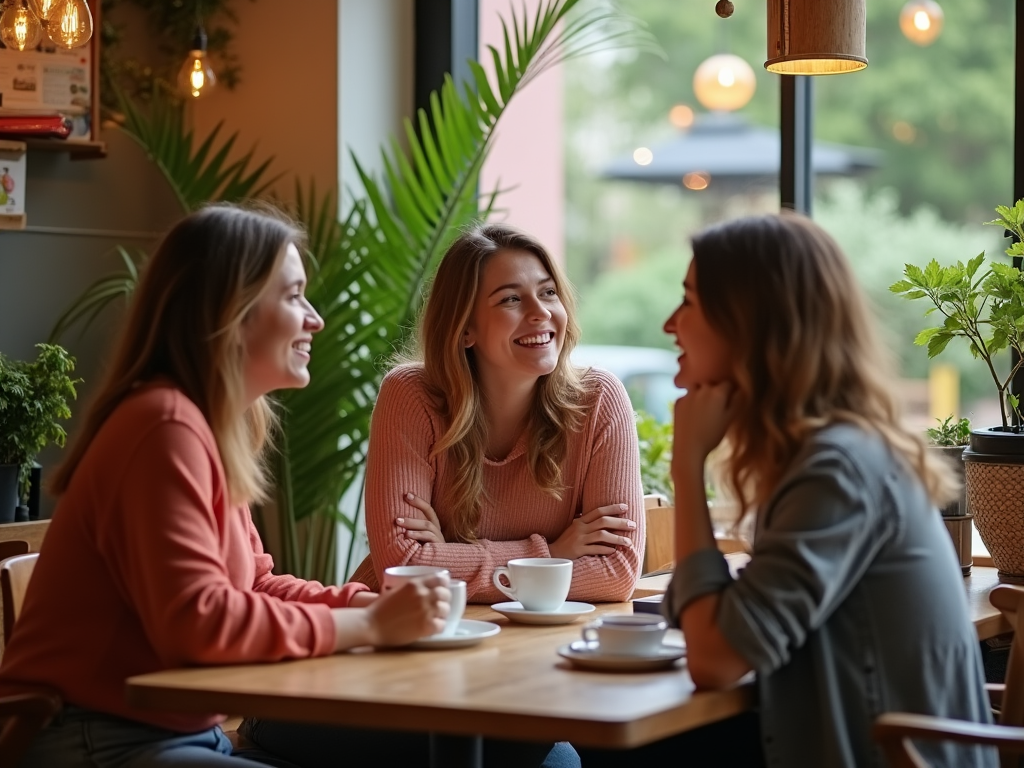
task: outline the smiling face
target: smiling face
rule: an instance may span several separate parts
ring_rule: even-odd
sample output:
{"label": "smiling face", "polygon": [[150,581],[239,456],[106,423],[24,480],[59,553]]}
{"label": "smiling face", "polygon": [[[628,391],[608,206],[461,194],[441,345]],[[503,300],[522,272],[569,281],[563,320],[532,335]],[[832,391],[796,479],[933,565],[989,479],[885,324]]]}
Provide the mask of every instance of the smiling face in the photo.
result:
{"label": "smiling face", "polygon": [[277,389],[305,387],[310,382],[307,367],[310,357],[312,335],[323,328],[324,322],[305,298],[306,274],[296,245],[288,244],[283,258],[257,302],[243,323],[243,344],[245,351],[245,379],[247,394],[251,400]]}
{"label": "smiling face", "polygon": [[691,389],[698,385],[719,383],[733,378],[732,350],[725,340],[708,322],[704,314],[698,293],[695,261],[691,261],[684,283],[684,298],[680,305],[667,320],[664,326],[665,332],[674,336],[682,352],[679,358],[679,371],[674,380],[677,387]]}
{"label": "smiling face", "polygon": [[474,350],[477,368],[482,377],[500,376],[534,380],[555,371],[564,340],[567,318],[555,281],[537,256],[527,250],[501,250],[489,258],[482,269],[476,298],[468,326],[464,335],[464,345]]}

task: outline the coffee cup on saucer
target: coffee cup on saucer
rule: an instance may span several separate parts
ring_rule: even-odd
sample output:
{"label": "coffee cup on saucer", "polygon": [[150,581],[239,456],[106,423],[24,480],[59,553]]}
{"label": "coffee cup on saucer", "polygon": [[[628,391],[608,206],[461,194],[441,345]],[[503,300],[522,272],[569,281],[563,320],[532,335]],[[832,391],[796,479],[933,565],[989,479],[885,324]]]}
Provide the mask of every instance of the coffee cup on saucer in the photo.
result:
{"label": "coffee cup on saucer", "polygon": [[588,643],[597,643],[596,651],[603,655],[639,657],[657,654],[662,645],[667,628],[667,622],[658,616],[641,614],[612,614],[600,618],[582,627],[582,638]]}
{"label": "coffee cup on saucer", "polygon": [[444,637],[450,637],[454,636],[458,628],[465,610],[467,599],[467,593],[466,582],[462,580],[450,580],[448,587],[451,593],[450,610],[445,622],[445,626],[440,635]]}
{"label": "coffee cup on saucer", "polygon": [[386,568],[384,572],[381,587],[382,594],[398,589],[406,583],[414,579],[437,575],[442,576],[444,581],[448,582],[449,570],[440,567],[430,566],[397,566]]}
{"label": "coffee cup on saucer", "polygon": [[[494,569],[493,580],[495,587],[512,600],[520,602],[526,611],[553,611],[562,606],[568,595],[571,584],[573,563],[570,559],[554,558],[521,558],[508,561],[507,565]],[[507,586],[501,581],[503,576],[508,582]]]}

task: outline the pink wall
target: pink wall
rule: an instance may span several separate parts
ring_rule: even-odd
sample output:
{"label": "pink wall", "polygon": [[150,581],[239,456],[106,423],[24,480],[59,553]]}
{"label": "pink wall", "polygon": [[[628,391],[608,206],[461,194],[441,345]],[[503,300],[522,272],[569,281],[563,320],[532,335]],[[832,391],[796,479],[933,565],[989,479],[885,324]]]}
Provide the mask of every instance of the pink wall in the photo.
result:
{"label": "pink wall", "polygon": [[[487,192],[497,186],[509,190],[499,197],[497,207],[505,209],[494,217],[522,228],[535,236],[552,252],[553,256],[564,263],[564,247],[563,79],[561,67],[555,67],[532,82],[511,101],[512,105],[500,120],[496,141],[482,172],[481,190]],[[490,70],[491,55],[485,46],[490,44],[502,51],[503,34],[500,18],[511,19],[511,9],[521,12],[524,0],[480,0],[480,59]],[[531,18],[541,0],[525,0]]]}

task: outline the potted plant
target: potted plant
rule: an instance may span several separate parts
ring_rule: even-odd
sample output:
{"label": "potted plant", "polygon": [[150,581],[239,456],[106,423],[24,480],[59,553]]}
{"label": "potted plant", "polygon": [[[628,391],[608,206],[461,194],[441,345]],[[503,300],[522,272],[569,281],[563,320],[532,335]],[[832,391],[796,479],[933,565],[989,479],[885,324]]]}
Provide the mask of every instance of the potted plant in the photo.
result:
{"label": "potted plant", "polygon": [[[983,272],[984,252],[966,262],[942,267],[934,259],[924,268],[906,264],[904,278],[891,286],[889,290],[910,300],[927,299],[934,305],[925,314],[940,313],[944,318],[941,325],[920,331],[914,343],[926,345],[930,359],[940,354],[953,339],[965,338],[974,357],[984,362],[998,394],[1002,425],[971,430],[969,443],[963,454],[967,506],[996,567],[1004,574],[1024,577],[1024,541],[1019,533],[1024,529],[1024,446],[1019,397],[1009,389],[1024,357],[1024,279],[1020,269],[1005,263],[991,262]],[[1001,227],[1015,236],[1006,254],[1012,257],[1024,255],[1024,198],[1011,207],[997,206],[997,218],[987,224]],[[1008,348],[1016,352],[1015,361],[1006,375],[999,375],[995,357]],[[1016,414],[1016,424],[1012,423],[1011,414]]]}
{"label": "potted plant", "polygon": [[81,380],[71,379],[75,361],[61,346],[46,344],[38,344],[39,354],[35,361],[14,361],[0,354],[0,523],[14,522],[17,508],[27,502],[31,469],[36,455],[50,442],[64,446],[66,433],[60,421],[71,416],[68,400],[76,397],[75,385]]}
{"label": "potted plant", "polygon": [[937,419],[937,427],[928,428],[926,432],[931,450],[941,454],[958,475],[961,483],[960,495],[940,510],[945,524],[954,544],[964,577],[969,575],[973,564],[972,553],[972,516],[967,505],[964,465],[962,455],[970,441],[971,425],[968,418],[955,419],[952,415],[943,420]]}

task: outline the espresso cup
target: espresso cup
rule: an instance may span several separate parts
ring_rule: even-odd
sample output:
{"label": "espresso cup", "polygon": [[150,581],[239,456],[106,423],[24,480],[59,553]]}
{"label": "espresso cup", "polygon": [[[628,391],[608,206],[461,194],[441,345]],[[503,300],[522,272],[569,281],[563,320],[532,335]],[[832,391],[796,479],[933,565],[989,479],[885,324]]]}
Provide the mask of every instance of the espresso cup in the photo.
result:
{"label": "espresso cup", "polygon": [[384,569],[381,587],[382,594],[398,589],[406,583],[414,579],[437,575],[442,577],[447,582],[449,574],[448,570],[440,567],[428,566],[396,566]]}
{"label": "espresso cup", "polygon": [[[522,558],[508,561],[506,566],[496,568],[493,575],[493,582],[497,589],[513,600],[520,602],[526,611],[555,611],[563,605],[569,592],[572,575],[572,560],[557,558]],[[508,580],[508,587],[501,580],[502,576]]]}
{"label": "espresso cup", "polygon": [[598,646],[598,652],[602,654],[622,656],[648,656],[657,653],[662,644],[667,628],[667,623],[658,616],[641,614],[612,614],[593,621],[582,628],[583,639],[589,643],[596,642]]}
{"label": "espresso cup", "polygon": [[448,637],[454,636],[464,613],[467,599],[467,595],[466,582],[462,580],[449,580],[449,588],[451,594],[450,611],[448,617],[446,618],[444,630],[440,633],[441,636]]}

